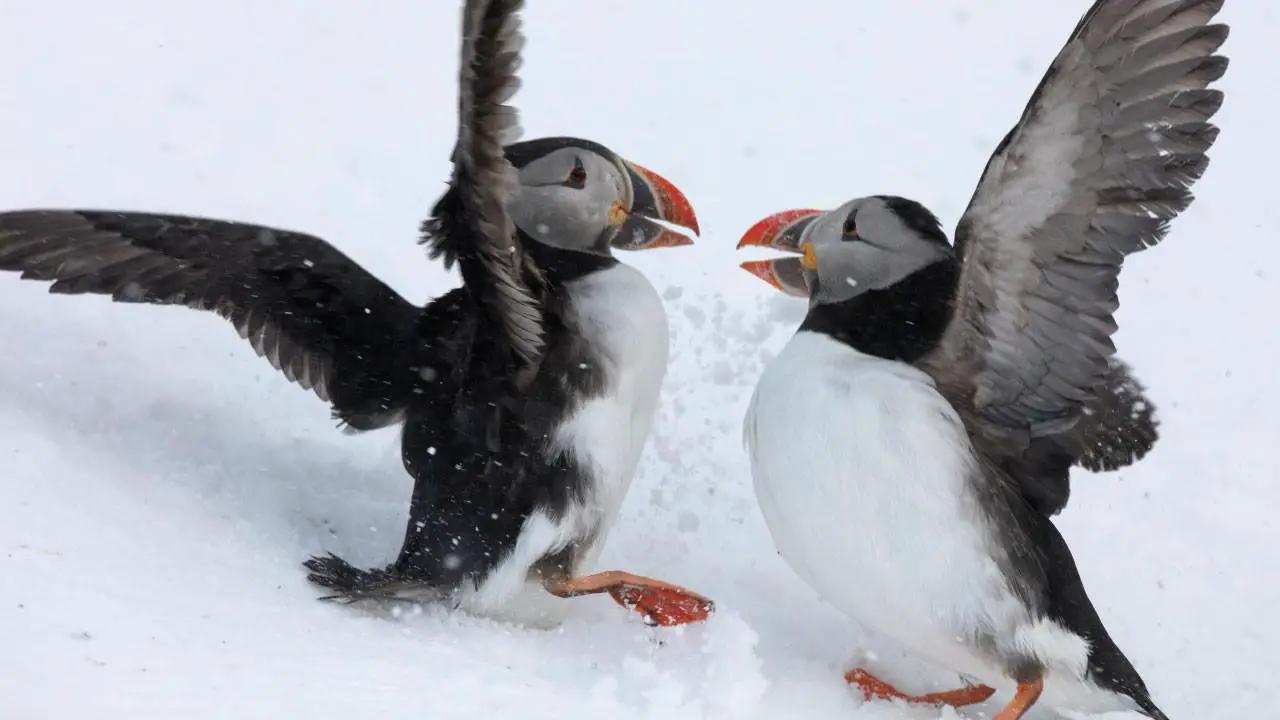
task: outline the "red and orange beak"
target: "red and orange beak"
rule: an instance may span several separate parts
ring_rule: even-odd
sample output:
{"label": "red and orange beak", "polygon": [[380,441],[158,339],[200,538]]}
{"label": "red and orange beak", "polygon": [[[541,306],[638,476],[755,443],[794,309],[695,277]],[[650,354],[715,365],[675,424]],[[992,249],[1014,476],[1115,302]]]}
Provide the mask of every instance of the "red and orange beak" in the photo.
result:
{"label": "red and orange beak", "polygon": [[694,241],[689,237],[652,220],[657,220],[691,230],[695,236],[700,232],[696,215],[691,204],[682,192],[666,179],[650,170],[624,160],[623,164],[628,172],[634,195],[630,210],[621,209],[613,214],[612,222],[621,226],[612,244],[614,248],[626,250],[637,250],[690,245]]}
{"label": "red and orange beak", "polygon": [[745,270],[768,283],[777,289],[789,295],[796,297],[808,298],[810,294],[808,285],[800,259],[788,257],[768,260],[748,261],[741,263],[741,267]]}
{"label": "red and orange beak", "polygon": [[[802,254],[800,244],[803,231],[825,211],[810,209],[801,209],[782,212],[768,217],[752,226],[739,242],[738,249],[751,246],[771,248],[791,253]],[[809,288],[805,279],[803,259],[798,256],[777,259],[743,262],[741,267],[783,292],[796,297],[809,297]]]}

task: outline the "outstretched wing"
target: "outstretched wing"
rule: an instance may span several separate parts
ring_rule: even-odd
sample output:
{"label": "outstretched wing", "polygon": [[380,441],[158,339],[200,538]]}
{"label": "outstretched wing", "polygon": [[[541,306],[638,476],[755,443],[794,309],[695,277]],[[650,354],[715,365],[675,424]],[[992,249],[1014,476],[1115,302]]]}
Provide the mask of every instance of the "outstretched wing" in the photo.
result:
{"label": "outstretched wing", "polygon": [[1215,54],[1228,35],[1227,26],[1208,24],[1221,8],[1222,0],[1099,0],[1087,13],[1037,89],[1019,122],[993,155],[956,233],[963,268],[952,321],[936,352],[922,361],[954,404],[966,410],[974,440],[988,456],[1016,460],[1038,439],[1070,434],[1105,382],[1111,357],[1119,271],[1125,256],[1155,244],[1166,234],[1168,222],[1191,203],[1190,187],[1204,172],[1217,129],[1208,122],[1222,104],[1222,94],[1206,87],[1224,73],[1228,60]]}
{"label": "outstretched wing", "polygon": [[333,404],[335,415],[359,430],[393,422],[414,379],[406,358],[419,310],[323,240],[307,235],[258,226],[171,215],[73,210],[0,212],[0,269],[22,272],[23,278],[53,282],[50,292],[109,294],[117,301],[180,305],[213,311],[229,319],[253,347],[288,378]]}
{"label": "outstretched wing", "polygon": [[519,88],[518,70],[523,42],[518,13],[522,0],[467,0],[463,12],[463,36],[459,96],[459,134],[453,154],[454,170],[450,188],[423,226],[423,241],[430,246],[433,257],[443,257],[447,265],[459,262],[466,285],[476,298],[484,321],[494,327],[506,348],[526,365],[536,365],[543,349],[543,309],[540,298],[540,274],[519,243],[508,208],[517,186],[516,172],[504,155],[504,146],[518,139],[520,132],[517,110],[505,104]]}

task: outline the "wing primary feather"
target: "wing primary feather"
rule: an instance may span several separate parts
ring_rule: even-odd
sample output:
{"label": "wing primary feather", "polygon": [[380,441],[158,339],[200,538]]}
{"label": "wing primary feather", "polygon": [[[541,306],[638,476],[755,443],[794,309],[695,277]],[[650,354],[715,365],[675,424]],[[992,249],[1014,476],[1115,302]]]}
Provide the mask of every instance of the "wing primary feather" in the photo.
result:
{"label": "wing primary feather", "polygon": [[405,340],[415,335],[420,311],[323,240],[303,234],[257,226],[191,217],[112,211],[70,210],[0,212],[0,269],[20,272],[24,278],[50,282],[50,292],[64,294],[97,293],[128,303],[178,304],[215,312],[228,319],[242,337],[289,379],[310,388],[341,416],[364,411],[364,394],[374,387],[389,409],[382,417],[393,417],[412,397],[415,344]]}
{"label": "wing primary feather", "polygon": [[505,157],[505,146],[519,138],[520,129],[517,110],[506,104],[519,89],[518,71],[524,39],[520,31],[521,0],[468,0],[464,7],[459,102],[459,132],[453,155],[454,171],[450,189],[421,228],[432,257],[442,257],[447,265],[462,262],[464,283],[481,299],[481,312],[495,324],[504,344],[524,366],[539,364],[544,343],[543,310],[540,295],[540,273],[523,251],[507,207],[517,188],[516,172]]}
{"label": "wing primary feather", "polygon": [[[1205,173],[1218,130],[1210,121],[1223,104],[1223,92],[1207,87],[1224,75],[1229,61],[1217,53],[1230,34],[1227,25],[1210,23],[1223,6],[1219,0],[1100,0],[1087,12],[1037,88],[1021,118],[992,155],[955,234],[962,270],[951,321],[936,350],[920,362],[962,411],[976,444],[995,457],[1015,456],[1036,449],[1034,440],[1069,434],[1095,406],[1109,402],[1121,391],[1113,363],[1117,280],[1124,257],[1161,242],[1172,220],[1192,203],[1191,186]],[[1133,448],[1153,433],[1135,430]],[[1084,442],[1074,444],[1077,458],[1088,452]],[[1042,497],[1046,488],[1031,488],[1027,496]],[[1088,462],[1099,467],[1114,463],[1091,457]]]}

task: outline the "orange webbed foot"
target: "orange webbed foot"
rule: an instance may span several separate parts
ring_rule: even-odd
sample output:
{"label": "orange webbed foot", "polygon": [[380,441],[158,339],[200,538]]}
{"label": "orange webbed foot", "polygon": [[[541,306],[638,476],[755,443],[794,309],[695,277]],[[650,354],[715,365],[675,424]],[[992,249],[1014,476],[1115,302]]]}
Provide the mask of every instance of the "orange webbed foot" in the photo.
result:
{"label": "orange webbed foot", "polygon": [[902,700],[908,703],[942,705],[960,707],[984,702],[994,694],[995,689],[985,685],[977,685],[951,690],[915,695],[904,693],[889,683],[860,668],[845,673],[845,679],[849,684],[858,686],[866,700]]}
{"label": "orange webbed foot", "polygon": [[714,603],[703,596],[670,583],[619,571],[610,571],[582,577],[547,579],[543,584],[550,593],[563,597],[570,597],[607,592],[619,605],[642,614],[650,624],[661,626],[671,626],[703,621],[714,611]]}
{"label": "orange webbed foot", "polygon": [[672,626],[705,621],[714,610],[714,603],[701,595],[678,587],[661,585],[642,585],[630,583],[622,583],[608,590],[609,594],[619,605],[642,614],[650,624],[661,626]]}

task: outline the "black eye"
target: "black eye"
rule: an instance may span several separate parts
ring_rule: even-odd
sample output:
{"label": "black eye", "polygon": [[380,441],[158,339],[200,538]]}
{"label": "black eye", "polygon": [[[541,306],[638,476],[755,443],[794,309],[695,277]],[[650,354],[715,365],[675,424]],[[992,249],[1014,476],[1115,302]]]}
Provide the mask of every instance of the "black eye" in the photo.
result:
{"label": "black eye", "polygon": [[575,164],[564,184],[569,187],[577,189],[584,189],[587,179],[587,173],[580,160],[575,159]]}
{"label": "black eye", "polygon": [[845,227],[840,230],[844,234],[846,240],[858,240],[858,215],[850,212],[849,217],[845,218]]}
{"label": "black eye", "polygon": [[850,213],[849,217],[845,218],[845,226],[840,232],[845,235],[840,239],[845,241],[858,240],[858,213]]}

